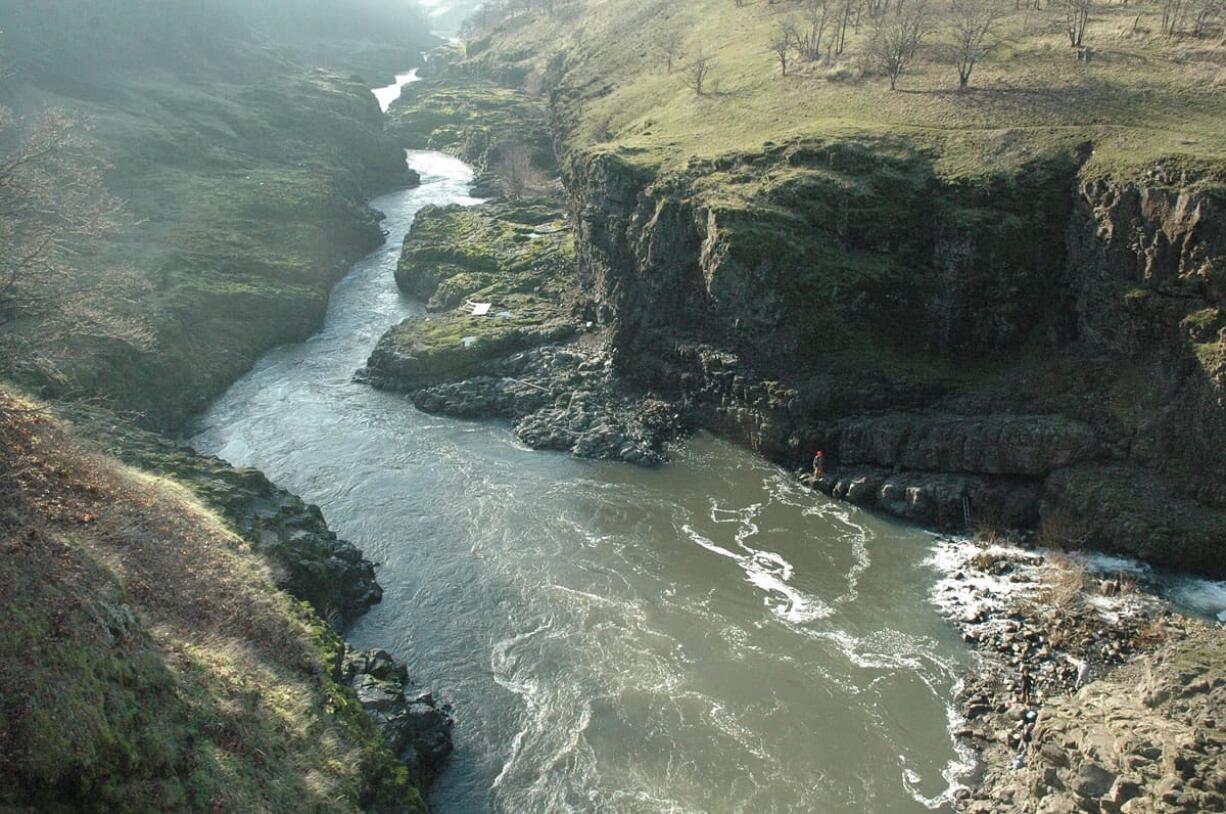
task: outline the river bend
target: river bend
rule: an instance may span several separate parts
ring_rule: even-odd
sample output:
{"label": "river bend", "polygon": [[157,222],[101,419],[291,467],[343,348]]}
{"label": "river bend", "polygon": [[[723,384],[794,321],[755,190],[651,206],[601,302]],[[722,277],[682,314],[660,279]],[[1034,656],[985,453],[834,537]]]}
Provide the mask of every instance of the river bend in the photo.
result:
{"label": "river bend", "polygon": [[377,561],[386,598],[350,631],[357,646],[384,647],[408,662],[419,684],[437,689],[455,706],[457,751],[432,792],[431,805],[440,814],[555,812],[891,812],[946,810],[953,782],[967,763],[950,738],[951,699],[971,657],[929,601],[931,535],[865,514],[798,487],[787,474],[724,442],[701,436],[675,451],[675,462],[655,471],[525,450],[502,423],[460,421],[423,415],[402,397],[376,391],[351,380],[384,330],[423,308],[398,294],[392,275],[400,245],[417,211],[429,204],[478,204],[468,193],[471,170],[442,153],[408,153],[424,184],[371,202],[386,214],[387,244],[355,266],[333,293],[323,329],[306,342],[273,350],[201,417],[192,445],[238,465],[260,467],[271,479],[321,506],[331,526]]}

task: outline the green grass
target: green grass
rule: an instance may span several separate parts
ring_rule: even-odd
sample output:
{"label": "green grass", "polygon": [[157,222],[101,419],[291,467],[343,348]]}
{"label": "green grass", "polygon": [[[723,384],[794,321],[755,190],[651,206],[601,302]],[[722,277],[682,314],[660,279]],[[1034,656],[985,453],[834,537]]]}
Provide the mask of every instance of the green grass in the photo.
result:
{"label": "green grass", "polygon": [[[255,84],[110,77],[91,92],[79,90],[73,95],[31,86],[22,91],[39,103],[68,109],[89,123],[91,158],[106,166],[106,185],[125,202],[126,219],[119,229],[85,246],[75,246],[76,265],[84,276],[119,267],[132,271],[133,288],[97,300],[111,314],[144,326],[154,339],[143,348],[81,336],[62,347],[44,347],[61,373],[49,395],[81,393],[108,399],[118,408],[148,412],[154,426],[174,425],[200,408],[270,346],[307,336],[322,313],[328,290],[351,261],[380,242],[377,220],[363,202],[374,190],[396,185],[404,173],[403,154],[381,132],[382,120],[372,96],[359,80],[272,62],[276,70]],[[166,388],[166,381],[181,381],[183,386]]]}
{"label": "green grass", "polygon": [[1207,376],[1218,377],[1226,373],[1226,349],[1221,341],[1196,343],[1192,346],[1196,356]]}
{"label": "green grass", "polygon": [[[501,200],[478,207],[428,208],[420,212],[406,241],[396,277],[402,289],[414,296],[428,298],[431,311],[442,312],[405,321],[383,335],[371,363],[378,373],[388,361],[405,369],[399,372],[418,381],[448,378],[474,367],[478,362],[569,336],[575,329],[566,301],[576,265],[573,233],[565,226],[557,202]],[[466,299],[493,304],[490,315],[475,317],[460,307]]]}
{"label": "green grass", "polygon": [[539,100],[521,91],[478,79],[472,79],[462,82],[449,81],[442,84],[427,80],[408,86],[389,110],[389,132],[405,136],[407,146],[419,149],[443,149],[456,145],[464,139],[466,129],[474,127],[492,131],[521,131],[545,128],[545,111]]}
{"label": "green grass", "polygon": [[495,300],[512,294],[551,293],[560,298],[575,260],[572,233],[563,227],[562,214],[553,202],[500,202],[472,208],[463,207],[431,208],[420,213],[406,242],[398,266],[397,279],[403,289],[414,296],[430,299],[432,308],[443,309],[459,305],[466,296]]}
{"label": "green grass", "polygon": [[[7,621],[0,631],[0,803],[5,811],[77,811],[358,812],[369,797],[378,806],[424,811],[420,797],[351,692],[330,677],[342,642],[310,609],[274,588],[266,564],[210,510],[184,487],[90,453],[48,418],[30,416],[1,419],[7,472],[23,472],[0,483],[0,527],[5,567],[0,573],[0,608]],[[16,403],[6,391],[0,391],[4,408]]]}
{"label": "green grass", "polygon": [[[930,50],[894,93],[883,78],[859,75],[866,31],[852,38],[845,56],[833,63],[798,64],[783,78],[766,47],[769,31],[799,6],[789,2],[735,8],[728,0],[691,0],[668,4],[653,0],[591,0],[572,5],[568,23],[542,17],[516,19],[488,38],[490,50],[474,49],[473,60],[503,63],[533,53],[519,65],[528,75],[542,75],[547,61],[558,50],[569,53],[565,98],[579,100],[568,112],[578,121],[571,144],[582,150],[610,150],[651,167],[678,168],[694,156],[713,157],[732,152],[761,150],[765,142],[812,136],[837,139],[889,134],[937,154],[937,169],[944,177],[974,177],[1013,169],[1033,159],[1092,141],[1096,150],[1084,170],[1089,175],[1136,176],[1161,161],[1178,181],[1182,171],[1219,180],[1226,160],[1226,83],[1211,41],[1171,41],[1144,32],[1156,27],[1153,7],[1098,6],[1087,38],[1097,55],[1088,67],[1073,58],[1055,12],[1011,14],[1005,22],[1010,39],[976,70],[969,92],[958,93],[956,73]],[[669,27],[684,32],[688,54],[702,50],[716,60],[709,93],[700,98],[683,84],[684,60],[671,76],[665,72],[656,45]],[[1139,12],[1141,34],[1131,32]]]}

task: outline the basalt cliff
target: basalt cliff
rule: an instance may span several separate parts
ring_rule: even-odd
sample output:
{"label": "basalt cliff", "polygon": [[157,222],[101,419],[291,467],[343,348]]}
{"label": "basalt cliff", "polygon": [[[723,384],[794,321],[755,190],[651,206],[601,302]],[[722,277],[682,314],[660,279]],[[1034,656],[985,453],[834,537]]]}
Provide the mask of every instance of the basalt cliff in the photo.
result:
{"label": "basalt cliff", "polygon": [[[386,336],[364,374],[385,386],[414,391],[419,406],[464,415],[501,414],[537,427],[547,406],[555,443],[521,431],[527,442],[648,463],[659,460],[662,442],[696,426],[714,430],[790,467],[806,468],[817,448],[832,462],[816,486],[839,498],[944,529],[1037,528],[1048,544],[1114,550],[1160,565],[1222,576],[1226,566],[1226,315],[1223,311],[1226,216],[1220,172],[1158,158],[1128,173],[1102,171],[1094,138],[1023,147],[1007,161],[984,157],[973,174],[950,172],[952,145],[896,131],[782,135],[753,147],[687,156],[653,144],[653,121],[638,122],[621,138],[595,113],[619,83],[593,79],[593,46],[563,42],[543,57],[523,44],[567,25],[520,17],[467,44],[433,54],[423,82],[391,109],[397,137],[463,155],[496,182],[516,175],[504,156],[520,152],[541,181],[531,192],[565,213],[571,241],[552,274],[551,331],[523,332],[507,345],[484,341],[495,322],[453,313],[454,337],[408,324]],[[407,292],[436,297],[435,311],[503,295],[462,234],[441,235],[428,214],[407,241],[400,282]],[[642,417],[597,410],[602,384],[549,374],[531,355],[561,339],[595,368],[669,414],[644,433]],[[446,358],[455,344],[456,368],[426,380],[396,360]],[[503,121],[526,110],[533,125],[516,131]],[[530,229],[501,246],[537,245]],[[462,384],[482,379],[486,407]],[[540,121],[547,122],[553,150],[545,156]],[[568,408],[575,392],[583,393],[584,416]]]}

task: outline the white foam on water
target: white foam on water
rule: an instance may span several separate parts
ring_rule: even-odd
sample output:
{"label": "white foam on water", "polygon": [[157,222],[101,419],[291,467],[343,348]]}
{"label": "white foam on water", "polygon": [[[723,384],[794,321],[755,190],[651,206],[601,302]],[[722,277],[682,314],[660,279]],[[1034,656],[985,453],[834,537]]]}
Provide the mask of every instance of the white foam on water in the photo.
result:
{"label": "white foam on water", "polygon": [[[793,565],[777,553],[754,548],[747,543],[759,531],[754,519],[761,507],[757,504],[741,509],[728,509],[712,504],[711,519],[717,523],[739,523],[734,539],[743,554],[722,547],[685,525],[684,530],[694,542],[741,565],[749,582],[767,591],[792,599],[792,605],[775,605],[775,614],[805,635],[834,643],[848,661],[859,668],[882,671],[863,686],[826,677],[849,695],[858,695],[901,670],[919,677],[934,696],[957,697],[959,682],[950,666],[930,655],[931,644],[890,629],[859,637],[841,629],[818,630],[802,625],[831,615],[831,607],[798,591],[788,584],[794,575]],[[952,702],[945,703],[947,729],[954,755],[940,771],[944,789],[937,795],[924,795],[921,775],[904,764],[902,783],[914,800],[932,811],[948,804],[976,765],[975,752],[952,735],[962,724],[960,713]],[[854,562],[847,575],[848,590],[835,601],[842,603],[854,602],[858,595],[857,587],[860,576],[871,566],[867,543],[872,537],[871,531],[853,518],[854,509],[831,503],[809,503],[800,505],[804,514],[833,521],[847,530],[841,536],[853,552]],[[793,504],[791,495],[774,483],[767,485],[774,499]],[[823,611],[819,615],[795,613],[799,606],[801,610],[819,605]],[[960,557],[969,559],[977,550],[960,553]],[[945,680],[954,685],[952,693],[944,689]],[[796,603],[798,593],[806,604]],[[952,550],[944,555],[953,558]]]}
{"label": "white foam on water", "polygon": [[[947,731],[955,756],[948,761],[940,773],[947,787],[939,795],[925,796],[919,791],[918,786],[922,779],[919,774],[909,769],[904,769],[904,785],[915,800],[930,809],[934,810],[954,801],[959,790],[968,788],[967,782],[978,765],[978,756],[971,744],[961,741],[954,733],[966,726],[966,720],[957,706],[951,703],[946,706]],[[958,677],[954,682],[951,695],[956,698],[962,691],[965,682]]]}
{"label": "white foam on water", "polygon": [[[932,642],[888,629],[874,632],[864,636],[857,636],[840,629],[804,629],[805,635],[835,644],[848,662],[861,669],[883,671],[886,675],[899,671],[905,671],[920,679],[936,697],[942,695],[930,668],[936,667],[936,676],[948,678],[954,674],[948,665],[931,655]],[[872,685],[876,678],[863,685],[853,684],[840,685],[851,694],[859,694]]]}
{"label": "white foam on water", "polygon": [[846,504],[830,500],[816,500],[814,491],[786,474],[777,472],[764,481],[764,487],[774,501],[799,509],[803,517],[818,517],[843,527],[847,530],[840,535],[840,540],[850,545],[853,561],[846,575],[848,589],[832,601],[836,605],[855,602],[859,595],[858,588],[860,577],[872,566],[867,543],[875,537],[867,527],[855,521],[853,516],[858,510]]}
{"label": "white foam on water", "polygon": [[744,572],[746,581],[762,590],[768,597],[763,601],[778,618],[794,624],[800,624],[828,617],[833,613],[833,609],[815,597],[810,596],[788,584],[793,572],[791,564],[781,556],[773,552],[763,552],[746,546],[738,540],[738,545],[749,553],[740,554],[719,545],[700,534],[688,523],[681,528],[691,540],[706,549],[736,563]]}
{"label": "white foam on water", "polygon": [[1226,581],[1214,580],[1190,575],[1157,570],[1145,563],[1123,556],[1094,552],[1078,552],[1071,557],[1084,563],[1088,570],[1097,574],[1113,576],[1119,574],[1131,576],[1149,585],[1159,595],[1185,610],[1210,618],[1226,621]]}
{"label": "white foam on water", "polygon": [[547,622],[533,629],[502,640],[495,644],[491,653],[491,669],[494,680],[498,685],[520,697],[525,705],[524,722],[512,740],[509,756],[491,785],[491,789],[497,789],[516,763],[521,753],[524,739],[539,713],[540,703],[540,688],[538,682],[530,679],[516,678],[516,664],[512,652],[514,647],[539,635],[550,629],[551,623]]}
{"label": "white foam on water", "polygon": [[1018,597],[1032,595],[1038,590],[1038,567],[1016,561],[1008,573],[997,575],[987,573],[975,567],[971,561],[980,554],[1009,558],[1028,557],[1031,553],[1020,548],[995,544],[984,547],[966,539],[942,538],[935,542],[925,564],[937,571],[940,576],[930,590],[930,599],[937,608],[950,618],[971,618],[987,612],[999,610]]}
{"label": "white foam on water", "polygon": [[559,585],[551,584],[544,587],[568,594],[596,604],[614,607],[620,607],[626,604],[588,592],[582,591]]}
{"label": "white foam on water", "polygon": [[1169,593],[1176,602],[1220,621],[1226,622],[1226,581],[1216,581],[1192,577],[1185,577],[1169,587]]}
{"label": "white foam on water", "polygon": [[764,763],[773,764],[773,759],[764,746],[762,738],[740,722],[732,711],[724,704],[710,697],[696,693],[683,693],[680,697],[698,701],[704,708],[701,716],[707,724],[733,741],[741,748]]}
{"label": "white foam on water", "polygon": [[[452,183],[463,185],[470,183],[474,177],[474,172],[471,166],[457,158],[440,152],[424,150],[406,150],[406,161],[409,167],[421,175],[423,186],[435,183]],[[470,198],[466,201],[462,195],[459,200],[448,199],[447,204],[458,203],[462,205],[475,205],[481,203],[484,199]]]}
{"label": "white foam on water", "polygon": [[1135,575],[1145,575],[1151,573],[1153,569],[1147,564],[1135,559],[1123,556],[1099,552],[1070,552],[1068,555],[1071,559],[1082,562],[1088,570],[1098,573],[1125,573]]}
{"label": "white foam on water", "polygon": [[867,527],[853,521],[850,510],[838,508],[836,504],[830,504],[827,515],[832,516],[849,531],[839,536],[843,541],[849,543],[853,554],[853,562],[847,574],[847,591],[834,600],[836,604],[853,603],[859,596],[858,589],[859,579],[871,565],[871,558],[868,551],[868,542],[874,537]]}
{"label": "white foam on water", "polygon": [[[535,780],[521,796],[528,797],[524,802],[532,806],[532,810],[553,811],[570,811],[575,810],[565,800],[566,792],[571,783],[577,783],[582,778],[593,780],[595,761],[583,739],[591,720],[591,706],[585,701],[579,701],[576,723],[565,730],[565,735],[551,753],[538,762],[534,761]],[[586,753],[587,760],[579,761],[573,759],[581,752]]]}
{"label": "white foam on water", "polygon": [[386,113],[392,103],[399,98],[405,85],[418,81],[418,69],[414,68],[407,72],[395,75],[395,81],[391,84],[383,87],[372,89],[372,93],[376,97],[382,112]]}

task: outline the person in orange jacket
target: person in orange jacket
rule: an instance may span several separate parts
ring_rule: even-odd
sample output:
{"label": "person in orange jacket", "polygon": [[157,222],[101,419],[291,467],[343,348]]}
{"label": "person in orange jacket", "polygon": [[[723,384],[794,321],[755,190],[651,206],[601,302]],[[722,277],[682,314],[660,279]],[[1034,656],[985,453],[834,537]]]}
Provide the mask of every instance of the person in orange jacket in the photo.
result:
{"label": "person in orange jacket", "polygon": [[824,452],[818,449],[813,460],[813,477],[814,481],[820,480],[824,474]]}

